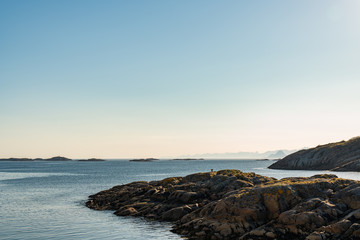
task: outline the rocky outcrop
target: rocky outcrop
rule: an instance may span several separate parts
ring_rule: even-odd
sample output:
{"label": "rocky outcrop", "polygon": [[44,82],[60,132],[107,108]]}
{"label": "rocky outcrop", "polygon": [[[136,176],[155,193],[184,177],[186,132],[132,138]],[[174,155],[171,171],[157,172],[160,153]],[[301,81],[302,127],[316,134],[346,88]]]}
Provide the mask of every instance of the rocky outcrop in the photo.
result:
{"label": "rocky outcrop", "polygon": [[45,161],[71,161],[73,160],[65,157],[57,156],[55,157],[54,157],[47,159],[42,159]]}
{"label": "rocky outcrop", "polygon": [[193,161],[202,160],[206,160],[203,158],[176,158],[178,159],[173,159],[171,160],[178,161]]}
{"label": "rocky outcrop", "polygon": [[80,161],[84,162],[89,161],[89,162],[98,161],[104,161],[106,160],[94,158],[86,159],[73,160],[65,157],[57,156],[56,157],[48,158],[49,159],[37,158],[34,159],[30,158],[8,158],[0,159],[0,161]]}
{"label": "rocky outcrop", "polygon": [[304,239],[308,240],[327,239],[360,239],[360,181],[341,179],[333,175],[317,175],[310,177],[287,178],[279,180],[250,173],[244,173],[238,170],[220,170],[222,171],[192,174],[185,177],[179,177],[167,178],[160,181],[143,182],[136,182],[114,187],[91,196],[85,205],[90,208],[98,210],[113,210],[118,216],[139,216],[162,221],[170,221],[174,223],[173,231],[190,239],[241,239],[245,240],[268,239]]}
{"label": "rocky outcrop", "polygon": [[160,159],[152,158],[147,158],[145,159],[132,159],[128,161],[133,162],[150,162],[155,161]]}
{"label": "rocky outcrop", "polygon": [[27,158],[1,158],[0,161],[35,161],[35,159]]}
{"label": "rocky outcrop", "polygon": [[76,161],[85,162],[99,162],[106,161],[104,159],[92,158],[88,159],[81,159]]}
{"label": "rocky outcrop", "polygon": [[56,157],[48,158],[49,159],[37,158],[8,158],[0,159],[0,161],[71,161],[71,159],[65,157],[57,156]]}
{"label": "rocky outcrop", "polygon": [[349,140],[340,142],[317,146],[317,147],[305,150],[301,150],[286,157],[269,166],[269,168],[274,169],[302,170],[322,170],[345,171],[360,171],[360,137],[356,137]]}

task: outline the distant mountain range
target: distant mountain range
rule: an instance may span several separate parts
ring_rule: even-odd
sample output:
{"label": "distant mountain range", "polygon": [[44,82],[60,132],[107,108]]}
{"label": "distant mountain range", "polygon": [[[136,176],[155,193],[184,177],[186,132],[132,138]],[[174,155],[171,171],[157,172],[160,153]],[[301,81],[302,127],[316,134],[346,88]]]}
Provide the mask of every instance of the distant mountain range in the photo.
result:
{"label": "distant mountain range", "polygon": [[203,154],[187,155],[181,156],[181,158],[200,158],[217,159],[221,159],[219,158],[226,159],[277,159],[282,158],[299,150],[275,150],[273,151],[269,151],[261,153],[259,152],[245,152],[225,153],[207,153]]}

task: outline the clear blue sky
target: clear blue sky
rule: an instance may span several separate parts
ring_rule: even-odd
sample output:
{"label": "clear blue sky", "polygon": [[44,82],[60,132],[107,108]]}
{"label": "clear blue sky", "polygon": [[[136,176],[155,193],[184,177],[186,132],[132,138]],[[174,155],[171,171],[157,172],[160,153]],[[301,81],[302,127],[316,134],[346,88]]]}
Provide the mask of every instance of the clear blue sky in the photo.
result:
{"label": "clear blue sky", "polygon": [[360,134],[360,1],[307,0],[301,1],[109,1],[75,0],[39,1],[1,0],[0,5],[0,157],[46,157],[61,155],[77,158],[84,157],[159,157],[206,153],[294,149],[347,139]]}

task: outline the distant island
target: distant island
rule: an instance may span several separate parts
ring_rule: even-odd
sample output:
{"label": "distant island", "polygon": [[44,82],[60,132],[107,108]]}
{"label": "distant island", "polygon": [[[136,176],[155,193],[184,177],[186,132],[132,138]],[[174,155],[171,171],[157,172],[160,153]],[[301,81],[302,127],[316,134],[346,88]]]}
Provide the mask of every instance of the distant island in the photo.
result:
{"label": "distant island", "polygon": [[190,161],[201,160],[205,160],[202,158],[180,158],[176,159],[171,159],[175,161],[181,160],[186,161]]}
{"label": "distant island", "polygon": [[133,162],[150,162],[155,161],[160,159],[152,158],[147,158],[145,159],[132,159],[128,161]]}
{"label": "distant island", "polygon": [[344,141],[320,145],[316,147],[304,150],[299,151],[289,155],[282,159],[269,166],[270,169],[302,170],[320,170],[343,171],[360,171],[360,137],[355,137],[347,141]]}
{"label": "distant island", "polygon": [[77,161],[86,162],[90,162],[97,161],[95,162],[102,161],[106,161],[102,159],[93,158],[87,159],[80,159],[76,160],[67,158],[66,157],[56,156],[57,157],[47,158],[48,159],[40,158],[4,158],[0,159],[0,161]]}
{"label": "distant island", "polygon": [[2,158],[4,159],[0,159],[0,161],[35,161],[35,159],[25,158]]}
{"label": "distant island", "polygon": [[88,159],[83,159],[77,160],[75,161],[86,162],[93,162],[106,161],[103,159],[92,158]]}

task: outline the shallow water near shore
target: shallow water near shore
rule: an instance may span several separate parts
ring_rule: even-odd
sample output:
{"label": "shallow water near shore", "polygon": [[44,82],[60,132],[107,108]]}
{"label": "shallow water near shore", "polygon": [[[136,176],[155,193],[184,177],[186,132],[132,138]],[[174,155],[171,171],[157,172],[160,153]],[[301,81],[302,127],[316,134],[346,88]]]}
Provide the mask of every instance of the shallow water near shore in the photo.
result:
{"label": "shallow water near shore", "polygon": [[130,162],[126,160],[113,160],[102,162],[0,162],[0,225],[1,239],[145,239],[181,239],[180,236],[170,232],[171,224],[130,217],[120,217],[113,215],[111,211],[95,211],[83,206],[88,196],[117,185],[143,180],[157,180],[172,176],[183,176],[198,172],[226,169],[239,169],[246,172],[253,172],[263,175],[278,178],[298,176],[310,176],[322,173],[332,173],[340,177],[360,180],[360,173],[348,172],[302,171],[271,170],[266,168],[274,161],[236,160],[169,161],[165,160],[150,162]]}

